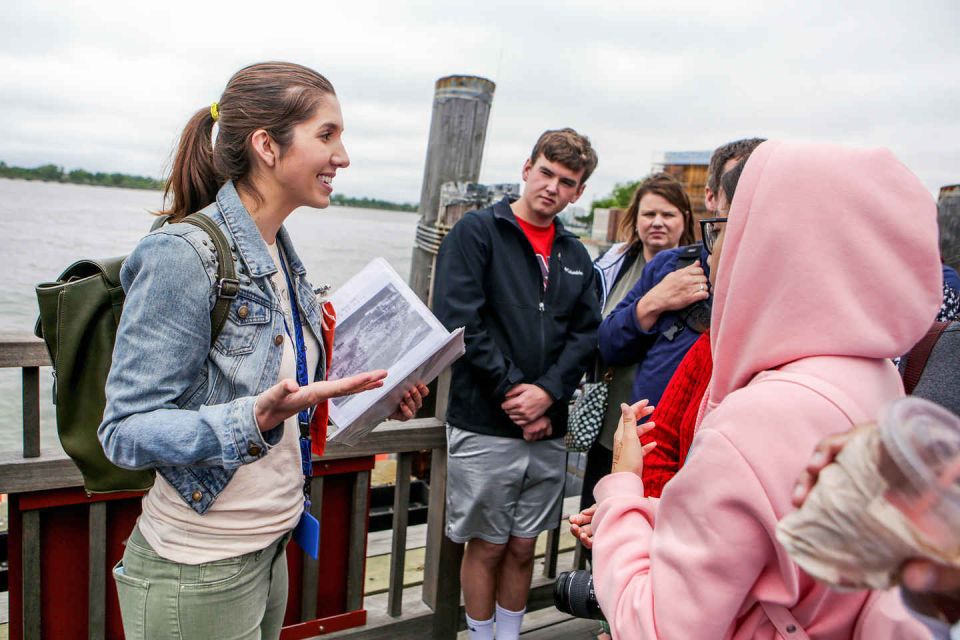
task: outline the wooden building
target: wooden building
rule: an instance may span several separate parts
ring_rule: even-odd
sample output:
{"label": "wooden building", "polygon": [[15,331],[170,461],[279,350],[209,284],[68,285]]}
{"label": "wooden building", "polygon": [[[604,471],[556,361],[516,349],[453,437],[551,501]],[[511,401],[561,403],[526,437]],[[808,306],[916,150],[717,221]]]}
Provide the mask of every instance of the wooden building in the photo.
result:
{"label": "wooden building", "polygon": [[[704,192],[707,181],[709,161],[712,153],[711,151],[669,151],[664,153],[663,163],[654,164],[654,170],[659,170],[670,174],[682,182],[689,196],[695,220],[708,216],[704,203]],[[699,240],[699,224],[694,229]]]}

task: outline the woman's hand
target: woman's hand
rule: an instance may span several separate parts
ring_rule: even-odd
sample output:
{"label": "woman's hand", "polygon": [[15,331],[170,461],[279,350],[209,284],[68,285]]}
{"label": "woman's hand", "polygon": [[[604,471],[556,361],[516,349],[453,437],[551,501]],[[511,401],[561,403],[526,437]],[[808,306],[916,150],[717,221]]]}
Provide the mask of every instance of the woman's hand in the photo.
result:
{"label": "woman's hand", "polygon": [[648,416],[653,413],[654,407],[649,405],[648,401],[644,399],[631,406],[624,403],[620,404],[622,415],[614,439],[614,446],[612,472],[631,471],[638,476],[642,476],[643,462],[644,456],[656,446],[656,442],[652,442],[646,445],[641,444],[639,436],[653,429],[655,425],[654,421],[637,426],[638,419]]}
{"label": "woman's hand", "polygon": [[289,417],[331,398],[354,394],[381,387],[387,374],[387,370],[377,370],[362,373],[332,381],[319,381],[300,387],[293,379],[284,379],[258,396],[255,402],[254,414],[260,431],[267,431],[276,427]]}
{"label": "woman's hand", "polygon": [[418,382],[406,392],[395,412],[389,416],[389,419],[401,421],[405,421],[413,418],[422,406],[424,400],[429,394],[429,390],[426,385]]}
{"label": "woman's hand", "polygon": [[648,291],[637,303],[635,309],[638,322],[645,331],[649,331],[663,312],[681,310],[698,301],[709,298],[708,280],[698,260],[689,266],[670,272],[655,286]]}
{"label": "woman's hand", "polygon": [[853,428],[845,432],[832,435],[821,440],[816,446],[804,471],[797,480],[792,493],[792,501],[795,507],[800,508],[815,484],[821,471],[828,465],[832,463],[843,448],[859,431],[876,427],[876,423],[867,423]]}
{"label": "woman's hand", "polygon": [[593,537],[592,526],[592,518],[597,509],[597,504],[595,504],[577,514],[571,515],[569,518],[571,535],[580,540],[584,548],[591,549]]}

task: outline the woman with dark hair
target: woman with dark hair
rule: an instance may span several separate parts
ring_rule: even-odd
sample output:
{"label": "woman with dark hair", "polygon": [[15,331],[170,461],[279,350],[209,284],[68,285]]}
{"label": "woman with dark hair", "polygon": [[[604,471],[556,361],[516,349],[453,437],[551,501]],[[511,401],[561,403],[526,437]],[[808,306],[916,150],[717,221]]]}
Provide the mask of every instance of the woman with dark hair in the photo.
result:
{"label": "woman with dark hair", "polygon": [[[619,290],[622,297],[638,279],[644,265],[662,250],[695,243],[693,216],[689,198],[680,182],[669,174],[661,172],[650,174],[639,183],[618,225],[618,236],[621,241],[614,245],[595,262],[603,289],[602,294],[604,303],[610,300],[614,290]],[[631,269],[635,272],[633,278],[628,275]]]}
{"label": "woman with dark hair", "polygon": [[[668,363],[663,363],[662,348],[654,348],[655,331],[636,337],[618,328],[625,322],[636,324],[627,317],[640,298],[648,294],[647,301],[657,300],[658,310],[653,320],[662,313],[672,319],[677,317],[672,312],[709,297],[705,287],[699,290],[698,285],[706,282],[703,269],[696,263],[675,272],[682,251],[676,248],[681,244],[690,245],[694,240],[692,207],[681,183],[667,173],[655,173],[643,180],[638,187],[620,226],[623,242],[611,248],[597,263],[603,282],[610,283],[603,300],[603,322],[600,335],[601,374],[609,381],[609,399],[601,432],[588,453],[581,498],[581,510],[593,504],[593,488],[598,480],[609,472],[612,458],[613,437],[619,418],[619,404],[650,396],[656,401],[683,355],[699,334],[691,330],[662,345],[677,353]],[[654,391],[644,386],[638,391],[637,382],[651,380],[660,391]]]}
{"label": "woman with dark hair", "polygon": [[[305,490],[313,437],[319,450],[325,435],[327,399],[380,387],[386,371],[374,371],[327,382],[334,316],[329,306],[318,299],[282,222],[298,207],[327,208],[336,174],[350,164],[342,141],[343,119],[332,84],[315,71],[290,63],[264,63],[243,68],[232,77],[219,100],[195,113],[183,131],[168,185],[170,223],[144,238],[122,266],[121,278],[126,297],[106,388],[107,402],[99,436],[109,460],[124,468],[157,470],[155,484],[143,498],[141,514],[114,572],[126,639],[279,638],[287,599],[286,545],[292,533],[304,549],[317,544],[318,529],[307,509]],[[218,296],[217,265],[221,260],[234,260],[237,276],[227,320],[211,345],[211,311]],[[229,252],[217,251],[205,230],[179,222],[196,211],[210,219],[229,241]],[[412,418],[426,390],[419,385],[408,393],[394,417]]]}

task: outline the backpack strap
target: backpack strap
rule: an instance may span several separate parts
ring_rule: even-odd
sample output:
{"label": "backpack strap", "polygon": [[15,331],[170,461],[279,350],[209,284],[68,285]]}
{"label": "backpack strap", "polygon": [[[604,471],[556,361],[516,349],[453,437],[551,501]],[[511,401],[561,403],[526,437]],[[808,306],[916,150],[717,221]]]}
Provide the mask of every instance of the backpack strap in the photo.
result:
{"label": "backpack strap", "polygon": [[219,334],[229,314],[231,301],[236,298],[240,288],[231,256],[232,252],[228,241],[219,228],[209,217],[199,213],[194,213],[185,217],[182,222],[197,226],[207,233],[215,246],[218,257],[217,262],[218,266],[217,279],[215,286],[217,300],[211,312],[211,343]]}
{"label": "backpack strap", "polygon": [[921,377],[931,353],[942,334],[949,324],[948,322],[934,322],[926,334],[910,351],[906,356],[907,360],[903,377],[905,393],[909,395],[913,393]]}
{"label": "backpack strap", "polygon": [[[211,343],[216,340],[229,314],[231,301],[237,297],[240,287],[232,260],[225,257],[233,255],[229,243],[217,224],[201,213],[194,213],[185,217],[181,222],[190,224],[199,228],[206,232],[214,244],[218,257],[217,262],[218,270],[215,288],[217,295],[217,300],[211,312]],[[153,232],[169,222],[172,216],[168,215],[160,215],[152,224],[149,231]]]}

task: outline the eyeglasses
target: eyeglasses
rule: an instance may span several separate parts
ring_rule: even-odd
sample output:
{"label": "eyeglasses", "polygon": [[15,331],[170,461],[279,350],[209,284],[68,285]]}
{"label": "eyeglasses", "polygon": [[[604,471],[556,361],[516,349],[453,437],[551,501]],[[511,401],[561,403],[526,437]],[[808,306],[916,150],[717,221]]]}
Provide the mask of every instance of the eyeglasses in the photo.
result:
{"label": "eyeglasses", "polygon": [[715,244],[723,225],[727,222],[728,217],[716,217],[712,218],[705,218],[700,220],[701,234],[703,241],[704,248],[708,254],[712,254]]}

